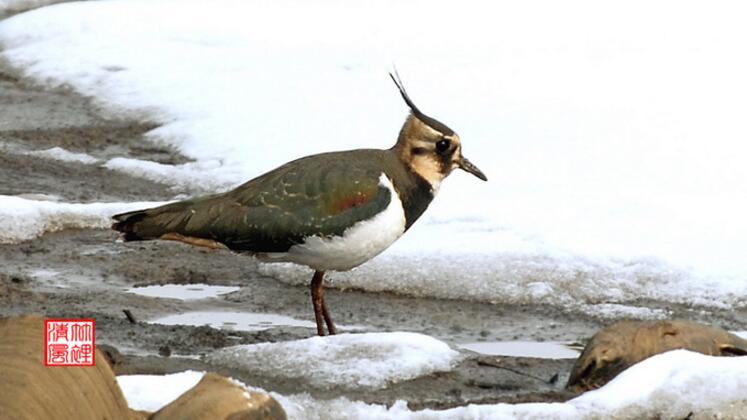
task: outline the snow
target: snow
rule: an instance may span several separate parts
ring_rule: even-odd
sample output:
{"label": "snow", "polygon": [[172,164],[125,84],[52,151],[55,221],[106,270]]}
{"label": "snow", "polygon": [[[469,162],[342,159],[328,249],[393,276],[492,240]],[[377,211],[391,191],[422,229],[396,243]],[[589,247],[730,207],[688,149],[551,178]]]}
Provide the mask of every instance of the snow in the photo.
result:
{"label": "snow", "polygon": [[[739,418],[747,409],[747,402],[743,394],[747,381],[747,364],[744,357],[716,357],[680,350],[676,350],[649,358],[626,370],[602,388],[588,392],[564,403],[543,403],[472,405],[439,411],[430,410],[410,411],[404,401],[399,401],[389,407],[341,398],[329,400],[317,400],[307,394],[287,395],[271,393],[283,406],[290,419],[331,419],[338,418],[410,420],[441,419],[541,419],[650,418],[688,418],[689,413],[693,413],[692,419],[719,418]],[[188,371],[170,375],[160,376],[138,375],[117,377],[131,408],[155,410],[175,399],[177,395],[195,385],[201,379],[202,373]],[[304,363],[299,361],[293,365],[302,370]],[[290,363],[295,355],[287,354]]]}
{"label": "snow", "polygon": [[109,169],[139,176],[157,182],[162,183],[176,187],[203,190],[214,190],[220,188],[225,187],[225,184],[204,175],[213,171],[220,167],[220,163],[216,161],[200,162],[192,162],[175,166],[144,160],[118,157],[111,159],[103,165]]}
{"label": "snow", "polygon": [[51,201],[39,201],[13,196],[0,195],[0,243],[16,243],[36,237],[44,233],[76,228],[108,228],[111,224],[111,216],[118,213],[141,208],[163,204],[154,202],[116,203],[63,203]]}
{"label": "snow", "polygon": [[[601,303],[590,305],[579,305],[579,309],[588,314],[597,318],[604,320],[630,319],[651,320],[665,319],[671,316],[672,312],[666,309],[639,307],[634,306],[610,303]],[[714,301],[710,303],[713,307],[723,305],[723,302]]]}
{"label": "snow", "polygon": [[691,411],[703,417],[709,410],[715,413],[735,408],[743,413],[747,406],[747,402],[741,390],[747,383],[747,360],[743,357],[715,357],[682,350],[677,350],[649,358],[625,371],[605,386],[598,390],[587,393],[569,402],[580,411],[596,412],[630,418],[686,418]]}
{"label": "snow", "polygon": [[59,147],[54,147],[49,149],[32,151],[27,152],[28,155],[69,162],[77,162],[85,164],[93,164],[98,162],[98,159],[85,153],[75,153]]}
{"label": "snow", "polygon": [[154,412],[178,398],[182,394],[197,384],[202,378],[205,372],[187,371],[165,375],[121,375],[116,378],[119,386],[122,390],[130,408],[137,410],[142,410]]}
{"label": "snow", "polygon": [[262,374],[306,381],[316,387],[371,388],[384,388],[389,383],[407,380],[439,371],[448,371],[461,360],[460,354],[445,343],[421,334],[402,332],[387,333],[343,334],[277,343],[265,343],[235,346],[219,350],[208,355],[205,360],[213,363],[226,365],[246,370],[255,374]]}
{"label": "snow", "polygon": [[154,286],[138,287],[128,288],[127,292],[145,296],[160,298],[169,298],[183,300],[192,300],[212,298],[237,291],[241,288],[230,286],[217,286],[198,283],[185,285],[171,284]]}
{"label": "snow", "polygon": [[[199,192],[226,189],[296,157],[329,150],[391,146],[407,111],[385,72],[395,63],[418,107],[454,128],[462,136],[464,153],[491,178],[486,184],[460,172],[447,179],[427,215],[375,262],[338,281],[367,289],[384,289],[421,296],[441,296],[497,302],[528,302],[576,307],[579,302],[620,304],[639,297],[727,307],[743,307],[747,284],[747,262],[741,253],[747,244],[747,166],[743,165],[747,84],[747,57],[740,53],[747,31],[740,18],[747,5],[730,1],[705,10],[694,2],[628,2],[623,6],[590,2],[381,2],[361,4],[313,1],[242,2],[227,0],[211,3],[131,0],[70,3],[45,7],[0,22],[1,56],[31,81],[45,87],[66,87],[88,96],[108,113],[162,123],[147,136],[157,142],[173,146],[196,161],[175,166],[116,157],[104,165]],[[459,274],[467,279],[456,291],[444,278]]]}
{"label": "snow", "polygon": [[[445,253],[398,255],[390,251],[350,272],[328,273],[324,284],[341,289],[358,288],[373,291],[391,291],[412,296],[457,299],[499,304],[549,304],[607,319],[626,317],[641,319],[659,319],[667,316],[667,310],[636,307],[625,303],[642,299],[725,308],[744,306],[747,293],[747,282],[728,282],[723,279],[713,279],[696,281],[685,272],[655,260],[647,259],[625,261],[616,259],[600,260],[586,257],[568,258],[561,255],[548,255],[537,252],[515,253],[508,251],[496,255]],[[306,285],[310,276],[308,268],[290,265],[263,264],[260,272],[279,280],[293,285]],[[453,279],[459,279],[457,286]]]}

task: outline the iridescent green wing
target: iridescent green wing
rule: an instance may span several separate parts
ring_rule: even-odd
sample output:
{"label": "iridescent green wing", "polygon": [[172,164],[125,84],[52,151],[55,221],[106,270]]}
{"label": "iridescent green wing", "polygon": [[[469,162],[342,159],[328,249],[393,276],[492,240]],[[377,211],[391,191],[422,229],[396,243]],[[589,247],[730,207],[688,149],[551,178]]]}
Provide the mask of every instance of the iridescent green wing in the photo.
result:
{"label": "iridescent green wing", "polygon": [[386,208],[391,200],[390,190],[379,183],[382,171],[371,157],[350,155],[355,152],[318,155],[292,162],[244,184],[232,191],[194,205],[195,212],[185,230],[186,235],[215,239],[233,249],[260,252],[281,252],[313,235],[326,236],[342,235],[345,230],[356,223],[371,218]]}

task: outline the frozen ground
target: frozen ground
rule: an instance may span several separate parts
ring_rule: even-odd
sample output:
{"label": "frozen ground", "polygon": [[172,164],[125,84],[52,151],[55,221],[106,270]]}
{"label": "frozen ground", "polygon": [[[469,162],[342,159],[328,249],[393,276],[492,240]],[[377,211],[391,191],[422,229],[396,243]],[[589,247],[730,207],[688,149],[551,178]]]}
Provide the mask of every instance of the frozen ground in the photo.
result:
{"label": "frozen ground", "polygon": [[[733,330],[746,330],[747,267],[742,255],[747,241],[743,128],[746,59],[739,52],[747,31],[740,21],[743,5],[729,2],[704,10],[691,2],[627,3],[624,8],[579,2],[560,4],[460,3],[459,10],[444,2],[381,3],[362,5],[291,1],[214,3],[128,0],[55,5],[0,21],[0,284],[1,316],[32,311],[50,315],[96,317],[99,342],[113,346],[118,373],[168,373],[186,370],[216,370],[251,385],[274,391],[295,418],[315,418],[329,411],[363,418],[638,417],[739,417],[744,407],[741,359],[719,361],[681,353],[663,356],[605,388],[575,399],[561,390],[572,361],[461,352],[460,363],[376,389],[330,385],[271,372],[251,372],[200,358],[224,347],[270,343],[296,347],[313,333],[307,288],[310,272],[288,265],[265,265],[228,253],[207,253],[171,243],[115,243],[116,234],[102,229],[115,212],[231,186],[297,156],[332,149],[390,146],[406,112],[385,73],[394,60],[419,107],[461,133],[466,154],[491,177],[487,185],[458,173],[447,181],[426,217],[389,251],[356,271],[331,275],[328,297],[335,319],[368,335],[399,331],[422,334],[456,349],[479,342],[484,350],[526,341],[525,357],[539,347],[583,341],[604,324],[623,318],[686,318],[717,324]],[[137,296],[128,289],[167,284],[238,287],[234,292],[195,298]],[[154,321],[195,314],[235,314],[218,322],[206,315],[186,325],[162,325]],[[10,7],[34,7],[33,2],[0,3],[0,14],[14,14]],[[141,323],[128,324],[120,310],[129,308]]]}
{"label": "frozen ground", "polygon": [[[175,2],[130,0],[74,3],[46,7],[5,20],[0,27],[1,56],[30,82],[49,88],[66,87],[89,97],[108,114],[145,120],[159,125],[146,136],[159,144],[173,146],[193,161],[171,164],[119,155],[100,162],[104,167],[165,183],[187,193],[228,188],[297,156],[336,149],[390,146],[407,111],[385,73],[394,61],[420,107],[450,125],[463,137],[465,151],[492,179],[486,185],[460,173],[450,178],[425,218],[378,260],[364,267],[365,276],[339,276],[339,286],[492,302],[531,302],[566,305],[622,302],[642,298],[740,308],[747,290],[747,266],[741,252],[747,244],[744,149],[743,144],[747,59],[739,51],[747,30],[738,18],[746,6],[734,1],[706,11],[691,2],[631,3],[624,7],[589,3],[429,2],[354,4],[285,0],[274,2],[215,1],[210,8],[195,0]],[[449,22],[449,30],[433,30],[433,21]],[[452,287],[443,280],[459,275],[461,287]],[[392,266],[408,278],[392,277]]]}

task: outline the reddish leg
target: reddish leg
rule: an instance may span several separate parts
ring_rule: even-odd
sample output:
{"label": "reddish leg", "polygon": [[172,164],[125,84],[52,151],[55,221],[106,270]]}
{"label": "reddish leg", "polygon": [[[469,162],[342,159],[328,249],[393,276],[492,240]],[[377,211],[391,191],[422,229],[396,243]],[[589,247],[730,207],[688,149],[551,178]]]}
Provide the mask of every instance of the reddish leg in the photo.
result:
{"label": "reddish leg", "polygon": [[330,335],[336,334],[336,329],[330,315],[324,299],[324,295],[323,278],[325,273],[322,271],[316,271],[312,279],[311,286],[312,302],[314,310],[317,327],[318,336],[325,336],[324,324],[325,322]]}
{"label": "reddish leg", "polygon": [[322,299],[322,307],[325,323],[326,323],[329,335],[335,335],[336,333],[336,328],[332,320],[326,304],[326,300]]}

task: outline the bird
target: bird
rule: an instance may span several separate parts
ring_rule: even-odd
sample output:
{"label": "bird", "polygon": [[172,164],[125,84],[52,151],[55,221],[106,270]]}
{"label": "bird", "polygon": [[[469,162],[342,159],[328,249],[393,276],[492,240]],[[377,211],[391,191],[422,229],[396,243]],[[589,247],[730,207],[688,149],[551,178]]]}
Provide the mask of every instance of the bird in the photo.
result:
{"label": "bird", "polygon": [[324,299],[324,276],[327,271],[348,271],[366,262],[384,251],[406,232],[424,212],[436,195],[443,180],[457,167],[487,182],[487,175],[463,156],[460,137],[446,125],[420,111],[408,94],[398,74],[388,73],[410,111],[393,146],[388,149],[359,149],[315,154],[291,161],[225,192],[193,198],[156,207],[113,215],[112,229],[122,232],[123,241],[156,240],[174,240],[201,247],[224,249],[251,255],[265,262],[290,262],[307,266],[314,271],[310,285],[312,302],[318,335],[335,334],[337,330]]}

